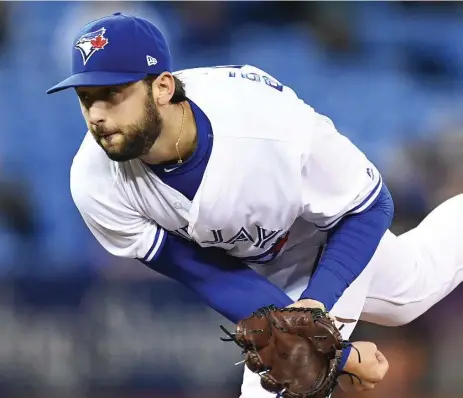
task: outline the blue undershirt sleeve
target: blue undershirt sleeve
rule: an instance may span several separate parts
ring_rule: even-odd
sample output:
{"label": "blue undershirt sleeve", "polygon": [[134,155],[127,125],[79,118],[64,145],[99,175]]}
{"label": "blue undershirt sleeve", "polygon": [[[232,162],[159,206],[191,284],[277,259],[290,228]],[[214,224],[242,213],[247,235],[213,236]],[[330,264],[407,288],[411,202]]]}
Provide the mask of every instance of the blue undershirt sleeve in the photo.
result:
{"label": "blue undershirt sleeve", "polygon": [[314,273],[306,289],[302,294],[300,299],[312,299],[322,302],[329,312],[348,286],[360,275],[372,258],[384,234],[390,226],[393,218],[394,210],[393,199],[384,183],[381,191],[376,199],[367,209],[360,213],[347,216],[328,232],[328,238],[326,248]]}
{"label": "blue undershirt sleeve", "polygon": [[286,307],[294,302],[279,288],[250,268],[237,258],[227,255],[223,250],[214,248],[202,248],[196,244],[168,232],[165,244],[161,252],[154,261],[148,262],[141,260],[145,265],[166,276],[179,282],[200,296],[205,303],[232,322],[236,323],[240,320],[251,315],[256,309],[272,304],[278,307]]}

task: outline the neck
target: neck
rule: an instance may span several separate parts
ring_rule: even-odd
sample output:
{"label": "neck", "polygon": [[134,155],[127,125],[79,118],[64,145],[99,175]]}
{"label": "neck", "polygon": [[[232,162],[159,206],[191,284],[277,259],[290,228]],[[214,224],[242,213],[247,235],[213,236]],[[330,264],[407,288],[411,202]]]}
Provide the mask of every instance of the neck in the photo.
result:
{"label": "neck", "polygon": [[[162,115],[164,125],[160,135],[148,153],[139,158],[149,164],[174,163],[180,161],[185,162],[194,151],[196,144],[196,137],[197,133],[195,119],[189,104],[186,100],[183,104],[185,115],[183,122],[183,132],[182,128],[183,110],[181,104],[176,104],[170,105],[164,111]],[[177,148],[175,146],[179,140]]]}

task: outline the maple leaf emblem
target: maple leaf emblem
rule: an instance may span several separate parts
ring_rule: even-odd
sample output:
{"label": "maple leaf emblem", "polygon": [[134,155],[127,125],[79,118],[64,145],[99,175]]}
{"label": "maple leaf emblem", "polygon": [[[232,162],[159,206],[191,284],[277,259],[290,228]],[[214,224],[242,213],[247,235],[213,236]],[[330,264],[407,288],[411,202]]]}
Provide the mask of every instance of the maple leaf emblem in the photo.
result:
{"label": "maple leaf emblem", "polygon": [[105,48],[105,47],[109,42],[108,38],[105,37],[106,30],[104,27],[96,31],[87,33],[81,36],[75,45],[75,48],[79,50],[82,56],[83,62],[85,66],[89,60],[94,53]]}
{"label": "maple leaf emblem", "polygon": [[108,40],[101,35],[99,35],[94,39],[90,41],[90,42],[95,49],[102,49],[108,42]]}
{"label": "maple leaf emblem", "polygon": [[276,253],[278,254],[289,239],[289,230],[285,235],[279,238],[276,242],[271,251],[272,253]]}

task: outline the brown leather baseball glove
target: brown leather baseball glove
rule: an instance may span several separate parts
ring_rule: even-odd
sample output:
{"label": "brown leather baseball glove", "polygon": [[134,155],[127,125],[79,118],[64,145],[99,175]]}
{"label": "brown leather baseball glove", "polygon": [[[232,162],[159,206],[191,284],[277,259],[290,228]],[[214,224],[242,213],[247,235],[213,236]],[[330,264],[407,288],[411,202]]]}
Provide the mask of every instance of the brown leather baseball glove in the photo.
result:
{"label": "brown leather baseball glove", "polygon": [[260,375],[262,387],[267,391],[275,393],[284,398],[306,398],[311,397],[324,398],[329,396],[337,384],[337,377],[341,374],[340,365],[343,347],[349,343],[344,341],[334,323],[327,313],[320,309],[300,308],[288,308],[278,309],[272,305],[260,309],[238,323],[235,333],[230,333],[221,325],[221,329],[230,337],[222,341],[233,341],[242,348],[245,355],[245,364],[251,371]]}

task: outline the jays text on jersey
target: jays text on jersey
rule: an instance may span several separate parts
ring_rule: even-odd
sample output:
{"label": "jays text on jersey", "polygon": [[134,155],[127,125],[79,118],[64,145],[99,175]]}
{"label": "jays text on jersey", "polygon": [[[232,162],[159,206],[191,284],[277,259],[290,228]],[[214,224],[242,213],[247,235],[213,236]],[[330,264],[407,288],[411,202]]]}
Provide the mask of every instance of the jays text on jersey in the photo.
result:
{"label": "jays text on jersey", "polygon": [[87,225],[101,244],[113,255],[152,261],[161,250],[167,231],[172,231],[205,247],[218,247],[243,260],[286,291],[300,292],[307,284],[313,264],[326,240],[325,230],[330,229],[346,215],[363,211],[376,199],[382,188],[381,176],[373,164],[345,137],[337,132],[332,122],[299,99],[292,90],[257,68],[246,66],[239,68],[199,68],[175,73],[185,83],[187,95],[205,114],[211,123],[213,134],[213,148],[200,185],[192,201],[165,183],[140,159],[117,164],[110,160],[88,133],[73,162],[71,173],[71,190],[73,198]]}

